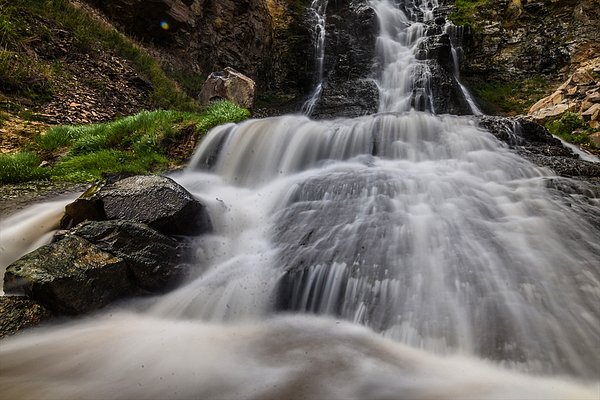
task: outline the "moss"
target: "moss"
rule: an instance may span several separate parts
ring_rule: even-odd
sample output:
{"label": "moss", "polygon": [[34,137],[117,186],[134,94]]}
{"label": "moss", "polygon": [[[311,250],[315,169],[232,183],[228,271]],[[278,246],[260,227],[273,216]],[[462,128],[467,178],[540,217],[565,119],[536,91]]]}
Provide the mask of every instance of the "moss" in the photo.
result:
{"label": "moss", "polygon": [[546,96],[553,84],[542,77],[535,77],[535,78],[520,80],[509,82],[492,82],[475,79],[465,78],[465,82],[470,90],[476,97],[486,113],[497,115],[505,115],[512,116],[520,114],[526,114],[531,106],[540,99]]}

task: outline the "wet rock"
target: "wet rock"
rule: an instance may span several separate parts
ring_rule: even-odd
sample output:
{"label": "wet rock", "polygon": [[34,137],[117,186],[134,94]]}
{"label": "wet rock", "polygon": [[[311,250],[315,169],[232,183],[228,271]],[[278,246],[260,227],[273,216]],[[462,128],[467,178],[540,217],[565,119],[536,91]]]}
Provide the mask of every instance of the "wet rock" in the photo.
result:
{"label": "wet rock", "polygon": [[[324,83],[321,98],[317,105],[314,115],[321,118],[327,118],[339,116],[352,117],[373,113],[377,111],[378,103],[378,90],[372,79],[373,75],[375,59],[375,41],[378,34],[376,16],[373,10],[365,0],[343,0],[334,2],[329,2],[327,10],[324,70]],[[314,78],[312,85],[316,84]],[[311,61],[315,59],[313,54]]]}
{"label": "wet rock", "polygon": [[200,93],[199,98],[201,104],[206,105],[213,101],[225,99],[233,102],[244,108],[250,109],[254,109],[255,93],[256,85],[254,81],[246,76],[228,67],[224,71],[211,73],[204,84]]}
{"label": "wet rock", "polygon": [[173,287],[185,277],[188,271],[186,264],[182,263],[184,254],[189,250],[179,242],[157,232],[143,224],[127,221],[95,221],[81,224],[71,231],[70,234],[80,237],[92,243],[101,250],[121,258],[125,261],[130,277],[133,286],[152,292],[160,292]]}
{"label": "wet rock", "polygon": [[80,314],[100,308],[122,297],[152,293],[159,293],[173,288],[188,274],[189,267],[187,255],[192,253],[185,243],[166,236],[141,223],[126,221],[111,220],[107,221],[87,221],[56,237],[54,242],[26,255],[8,267],[4,278],[6,294],[25,294],[42,303],[55,312],[69,314]]}
{"label": "wet rock", "polygon": [[85,220],[116,220],[129,220],[146,224],[162,233],[169,235],[198,235],[212,230],[212,225],[205,206],[197,200],[185,189],[169,178],[160,176],[133,176],[110,183],[94,187],[88,191],[71,205],[67,206],[65,216],[61,222],[61,228],[67,229]]}
{"label": "wet rock", "polygon": [[0,338],[14,334],[28,328],[36,326],[52,318],[52,314],[45,306],[38,302],[22,296],[0,296]]}
{"label": "wet rock", "polygon": [[600,182],[600,164],[583,160],[568,148],[562,145],[561,141],[550,134],[547,129],[537,123],[526,118],[512,118],[485,116],[478,119],[479,125],[486,129],[499,139],[506,143],[518,153],[525,158],[539,166],[549,168],[554,171],[557,175],[565,177],[575,177],[592,182]]}
{"label": "wet rock", "polygon": [[125,260],[101,250],[87,240],[74,236],[68,236],[58,242],[44,246],[26,255],[9,266],[4,277],[4,289],[7,294],[25,294],[56,312],[68,314],[79,314],[100,308],[133,291],[128,275]]}

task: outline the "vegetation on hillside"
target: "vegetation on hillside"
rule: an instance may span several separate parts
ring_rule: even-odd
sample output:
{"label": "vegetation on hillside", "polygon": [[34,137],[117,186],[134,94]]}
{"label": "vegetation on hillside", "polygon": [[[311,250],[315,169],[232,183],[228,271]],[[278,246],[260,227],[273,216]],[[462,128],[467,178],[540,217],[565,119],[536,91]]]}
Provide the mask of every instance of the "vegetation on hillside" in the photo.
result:
{"label": "vegetation on hillside", "polygon": [[151,112],[145,111],[135,115],[118,119],[109,123],[74,126],[59,126],[51,128],[47,133],[36,138],[24,152],[0,155],[0,183],[17,183],[32,180],[47,179],[77,182],[90,182],[101,178],[103,174],[141,174],[161,171],[179,166],[191,154],[198,139],[214,126],[229,122],[238,122],[249,117],[249,111],[225,100],[213,104],[202,113],[160,110]]}
{"label": "vegetation on hillside", "polygon": [[472,27],[474,24],[474,12],[477,7],[484,5],[489,1],[487,0],[455,0],[454,5],[454,10],[448,17],[455,25],[459,26],[463,26]]}
{"label": "vegetation on hillside", "polygon": [[49,56],[56,51],[52,47],[57,45],[58,37],[66,32],[73,36],[74,45],[80,52],[92,54],[99,51],[112,51],[130,62],[141,76],[145,78],[152,86],[150,97],[155,107],[160,108],[193,111],[200,109],[198,104],[181,90],[175,82],[167,76],[157,61],[146,52],[120,33],[96,19],[66,0],[0,0],[0,79],[0,92],[10,95],[20,96],[36,103],[47,101],[53,91],[53,83],[62,72],[60,59]]}
{"label": "vegetation on hillside", "polygon": [[589,127],[587,123],[577,114],[570,112],[566,112],[558,119],[549,122],[545,125],[549,132],[563,139],[568,142],[578,145],[593,152],[597,152],[598,149],[594,142],[590,139],[590,134],[594,132],[595,130]]}
{"label": "vegetation on hillside", "polygon": [[492,81],[492,82],[475,79],[465,79],[465,83],[480,102],[484,111],[489,114],[498,115],[498,114],[512,116],[520,114],[526,114],[531,106],[540,99],[544,97],[553,85],[547,81],[542,77],[534,77],[529,79],[506,82]]}

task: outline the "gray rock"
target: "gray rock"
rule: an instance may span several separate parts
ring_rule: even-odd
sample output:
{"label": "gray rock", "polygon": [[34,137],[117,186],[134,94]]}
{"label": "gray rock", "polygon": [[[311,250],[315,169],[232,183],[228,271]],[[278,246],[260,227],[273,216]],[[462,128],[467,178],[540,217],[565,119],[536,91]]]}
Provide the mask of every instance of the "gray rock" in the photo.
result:
{"label": "gray rock", "polygon": [[157,232],[146,225],[130,221],[108,220],[110,221],[88,221],[63,234],[54,242],[26,255],[8,267],[4,278],[6,294],[25,294],[44,304],[50,309],[59,313],[78,314],[98,309],[121,297],[151,293],[163,292],[176,286],[187,275],[188,267],[186,255],[192,252],[183,243]]}
{"label": "gray rock", "polygon": [[197,200],[186,190],[171,179],[160,176],[133,176],[108,184],[94,186],[73,203],[66,207],[65,217],[61,220],[61,228],[67,229],[85,220],[129,220],[146,224],[162,233],[169,235],[198,235],[212,230],[212,225],[205,206]]}
{"label": "gray rock", "polygon": [[83,238],[94,244],[99,249],[123,259],[126,263],[133,286],[152,292],[160,292],[173,287],[183,279],[188,271],[185,265],[181,263],[183,254],[188,250],[181,243],[174,240],[153,230],[146,225],[128,221],[95,221],[81,224],[71,231],[70,234]]}

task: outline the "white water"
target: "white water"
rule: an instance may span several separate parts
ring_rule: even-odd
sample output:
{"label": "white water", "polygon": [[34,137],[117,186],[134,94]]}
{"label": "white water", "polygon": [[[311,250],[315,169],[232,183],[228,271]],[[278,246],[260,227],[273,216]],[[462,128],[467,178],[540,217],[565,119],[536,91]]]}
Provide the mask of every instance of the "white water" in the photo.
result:
{"label": "white water", "polygon": [[314,30],[313,34],[315,58],[315,67],[316,81],[315,86],[309,97],[303,105],[301,110],[303,114],[311,116],[320,98],[323,89],[324,79],[325,42],[326,36],[326,13],[328,0],[312,0],[310,11],[311,17],[314,21]]}
{"label": "white water", "polygon": [[[71,325],[36,331],[1,342],[0,354],[0,399],[129,399],[133,398],[280,399],[526,399],[597,399],[600,356],[596,350],[600,341],[600,232],[576,211],[546,189],[547,172],[516,156],[470,119],[408,111],[318,122],[303,116],[287,116],[228,125],[212,130],[195,155],[188,170],[174,178],[207,204],[216,232],[197,239],[198,273],[188,284],[162,297],[133,301]],[[373,5],[388,22],[378,45],[391,55],[398,42],[383,40],[401,19],[386,0]],[[9,219],[14,225],[33,226],[44,219],[40,210]],[[35,242],[40,235],[27,228],[3,240]],[[277,316],[277,307],[292,311],[334,315],[338,320],[297,315]],[[390,88],[389,107],[406,92]],[[390,62],[411,69],[412,63],[390,58]],[[553,375],[539,379],[531,374]]]}

